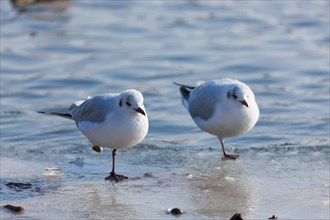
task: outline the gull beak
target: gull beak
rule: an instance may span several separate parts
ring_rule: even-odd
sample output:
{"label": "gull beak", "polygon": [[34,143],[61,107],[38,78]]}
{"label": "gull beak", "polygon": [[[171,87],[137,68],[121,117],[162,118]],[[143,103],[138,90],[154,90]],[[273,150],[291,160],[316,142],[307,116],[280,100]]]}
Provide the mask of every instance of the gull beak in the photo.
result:
{"label": "gull beak", "polygon": [[139,107],[134,110],[139,113],[140,113],[145,116],[146,116],[146,115],[143,109]]}
{"label": "gull beak", "polygon": [[247,102],[245,101],[247,100],[242,100],[244,101],[240,101],[241,104],[247,106],[245,107],[249,107]]}

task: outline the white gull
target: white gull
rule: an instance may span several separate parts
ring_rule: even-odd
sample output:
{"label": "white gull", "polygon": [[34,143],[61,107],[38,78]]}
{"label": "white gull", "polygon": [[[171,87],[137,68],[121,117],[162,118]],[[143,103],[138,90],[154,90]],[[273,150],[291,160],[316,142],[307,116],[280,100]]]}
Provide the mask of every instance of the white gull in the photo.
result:
{"label": "white gull", "polygon": [[195,123],[200,129],[218,137],[222,146],[223,154],[223,159],[237,159],[239,155],[233,155],[226,152],[223,140],[225,138],[241,135],[249,131],[257,123],[259,116],[259,110],[253,91],[244,83],[234,79],[225,78],[220,80],[213,80],[199,83],[196,87],[184,85],[178,83],[174,83],[180,86],[180,90],[183,104],[190,114]]}
{"label": "white gull", "polygon": [[110,93],[91,97],[86,100],[78,101],[71,105],[70,109],[70,113],[44,112],[38,112],[55,115],[71,119],[75,121],[77,127],[88,139],[91,143],[94,151],[101,152],[103,147],[112,148],[112,158],[113,160],[111,174],[105,179],[119,181],[127,178],[126,176],[115,174],[115,158],[117,149],[129,148],[141,142],[145,137],[148,131],[149,124],[147,114],[144,107],[143,100],[143,95],[138,91],[134,89],[131,89],[120,92],[122,93]]}

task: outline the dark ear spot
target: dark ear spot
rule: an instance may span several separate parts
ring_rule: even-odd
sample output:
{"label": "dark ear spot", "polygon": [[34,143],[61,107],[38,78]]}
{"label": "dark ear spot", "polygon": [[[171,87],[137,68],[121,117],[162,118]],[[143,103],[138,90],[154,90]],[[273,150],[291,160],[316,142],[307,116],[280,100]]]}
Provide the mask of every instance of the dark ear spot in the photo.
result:
{"label": "dark ear spot", "polygon": [[235,98],[235,95],[233,94],[234,93],[229,91],[227,94],[227,97],[230,98]]}
{"label": "dark ear spot", "polygon": [[227,96],[228,98],[232,98],[237,99],[238,98],[236,94],[238,89],[238,87],[235,87],[233,91],[229,91],[227,92]]}
{"label": "dark ear spot", "polygon": [[119,105],[121,108],[122,106],[122,100],[120,100]]}
{"label": "dark ear spot", "polygon": [[238,98],[237,95],[236,95],[239,89],[238,87],[235,87],[233,91],[233,96],[236,100]]}

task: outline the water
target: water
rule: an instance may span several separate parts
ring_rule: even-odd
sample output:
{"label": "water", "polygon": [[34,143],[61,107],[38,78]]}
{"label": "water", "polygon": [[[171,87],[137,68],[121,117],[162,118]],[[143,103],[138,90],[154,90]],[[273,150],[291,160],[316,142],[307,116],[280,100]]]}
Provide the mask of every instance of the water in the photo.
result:
{"label": "water", "polygon": [[[165,213],[168,208],[178,207],[185,211],[182,219],[228,219],[236,212],[249,219],[266,219],[274,214],[283,219],[329,219],[329,1],[77,1],[63,1],[45,2],[17,7],[4,0],[1,4],[1,204],[14,204],[23,206],[25,210],[21,217],[37,219],[105,219],[111,218],[150,219],[174,219]],[[106,150],[100,154],[92,151],[87,140],[79,132],[72,121],[36,114],[37,110],[65,110],[73,101],[104,92],[116,92],[133,87],[143,92],[150,121],[150,131],[145,140],[134,148],[118,151],[117,172],[130,176],[131,180],[115,184],[105,182],[104,178],[111,169],[111,150]],[[216,79],[225,77],[236,78],[247,83],[254,90],[261,112],[260,120],[252,131],[245,135],[225,140],[228,150],[241,154],[238,161],[222,161],[220,146],[216,138],[200,131],[195,125],[181,104],[178,89],[172,82],[192,84],[199,80]],[[6,186],[8,182],[32,183],[32,188],[17,191]],[[59,168],[60,175],[47,175],[46,168]],[[11,218],[16,216],[1,208],[1,218]],[[143,176],[150,171],[153,177]]]}

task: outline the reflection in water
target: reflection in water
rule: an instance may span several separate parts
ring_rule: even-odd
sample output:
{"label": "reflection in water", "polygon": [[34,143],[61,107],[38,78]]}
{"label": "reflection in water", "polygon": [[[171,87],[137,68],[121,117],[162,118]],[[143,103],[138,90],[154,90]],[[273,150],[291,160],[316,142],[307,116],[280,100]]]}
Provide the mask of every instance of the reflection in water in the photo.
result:
{"label": "reflection in water", "polygon": [[[101,219],[107,217],[111,219],[125,219],[130,218],[134,215],[138,219],[138,214],[136,211],[134,206],[130,205],[129,200],[130,199],[125,198],[132,193],[129,192],[128,186],[123,184],[118,187],[108,182],[104,182],[100,183],[86,183],[78,186],[70,187],[75,193],[75,201],[80,201],[74,204],[73,210],[79,210],[80,213],[79,216],[84,218],[97,219]],[[126,199],[129,201],[124,201]]]}
{"label": "reflection in water", "polygon": [[[49,12],[53,12],[60,13],[67,11],[68,8],[70,3],[70,0],[11,0],[12,5],[20,12],[36,12],[41,13],[46,10]],[[44,18],[40,18],[41,21]]]}
{"label": "reflection in water", "polygon": [[242,213],[243,217],[248,215],[251,207],[250,189],[249,182],[250,179],[243,177],[240,173],[244,168],[239,165],[236,160],[236,164],[226,161],[219,166],[221,167],[210,169],[212,173],[208,172],[201,175],[200,177],[194,178],[190,181],[190,186],[192,201],[196,208],[196,212],[200,215],[210,218],[227,216],[229,217],[236,213]]}
{"label": "reflection in water", "polygon": [[11,2],[13,5],[13,6],[17,7],[29,4],[34,3],[39,1],[40,3],[40,0],[11,0]]}
{"label": "reflection in water", "polygon": [[34,3],[51,3],[57,1],[69,1],[67,0],[11,0],[11,2],[13,5],[13,6],[17,7],[26,5]]}

